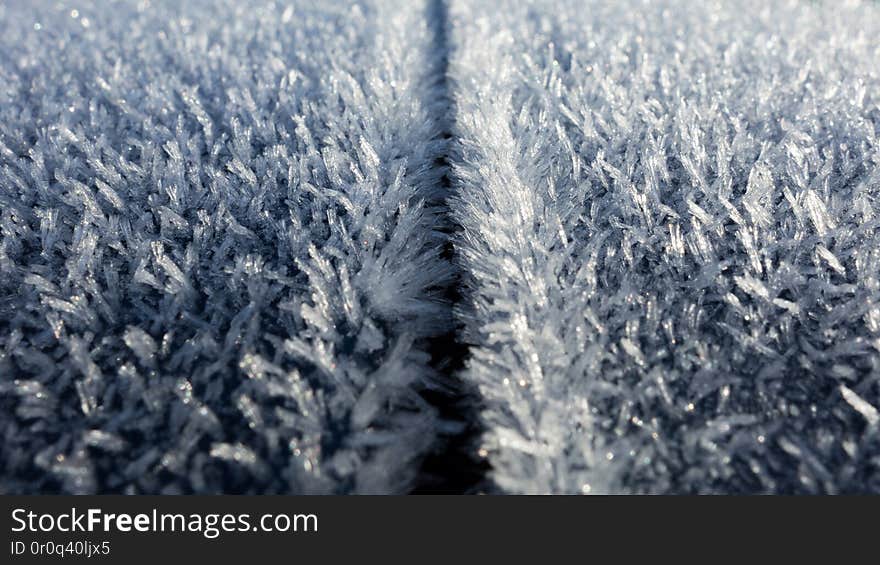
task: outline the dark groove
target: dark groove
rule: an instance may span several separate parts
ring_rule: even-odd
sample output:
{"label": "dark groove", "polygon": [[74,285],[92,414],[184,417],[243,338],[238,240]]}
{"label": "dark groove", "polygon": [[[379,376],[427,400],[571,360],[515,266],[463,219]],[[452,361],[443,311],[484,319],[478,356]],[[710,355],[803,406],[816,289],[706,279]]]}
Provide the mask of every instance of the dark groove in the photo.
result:
{"label": "dark groove", "polygon": [[[454,236],[460,229],[452,216],[449,202],[453,189],[448,173],[450,165],[447,151],[438,160],[437,165],[447,172],[442,179],[445,196],[442,206],[444,221],[441,230],[446,236],[442,257],[453,265],[456,270],[451,284],[445,289],[444,298],[448,303],[453,321],[452,330],[433,339],[428,347],[432,366],[438,375],[439,387],[423,392],[423,397],[437,409],[444,428],[438,447],[424,459],[414,494],[460,494],[476,492],[484,482],[488,468],[487,462],[477,456],[478,442],[483,432],[479,417],[479,394],[473,386],[461,380],[460,376],[465,367],[469,346],[461,339],[462,327],[454,315],[463,300],[460,290],[463,278],[453,243]],[[434,45],[435,52],[441,53],[440,89],[443,97],[444,116],[442,120],[443,136],[448,144],[453,142],[451,131],[454,118],[448,74],[450,48],[448,38],[448,12],[445,0],[432,0],[426,15],[435,26]]]}

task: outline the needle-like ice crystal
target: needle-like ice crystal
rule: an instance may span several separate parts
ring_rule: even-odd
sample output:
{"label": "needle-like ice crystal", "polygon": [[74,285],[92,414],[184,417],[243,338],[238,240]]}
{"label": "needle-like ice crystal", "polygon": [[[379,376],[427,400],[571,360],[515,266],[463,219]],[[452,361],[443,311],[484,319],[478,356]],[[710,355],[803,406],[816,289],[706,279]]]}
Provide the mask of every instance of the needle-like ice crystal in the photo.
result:
{"label": "needle-like ice crystal", "polygon": [[401,492],[411,488],[421,459],[436,436],[434,410],[417,394],[430,376],[425,339],[445,329],[449,309],[438,297],[451,269],[440,257],[439,216],[443,118],[442,63],[429,3],[398,0],[369,2],[85,1],[14,0],[0,6],[0,491],[8,493]]}
{"label": "needle-like ice crystal", "polygon": [[478,386],[483,398],[484,447],[495,487],[508,492],[880,492],[880,143],[880,7],[876,2],[571,0],[503,1],[452,0],[450,75],[455,106],[455,217],[462,227],[457,248],[468,279],[467,341],[475,344],[465,378]]}

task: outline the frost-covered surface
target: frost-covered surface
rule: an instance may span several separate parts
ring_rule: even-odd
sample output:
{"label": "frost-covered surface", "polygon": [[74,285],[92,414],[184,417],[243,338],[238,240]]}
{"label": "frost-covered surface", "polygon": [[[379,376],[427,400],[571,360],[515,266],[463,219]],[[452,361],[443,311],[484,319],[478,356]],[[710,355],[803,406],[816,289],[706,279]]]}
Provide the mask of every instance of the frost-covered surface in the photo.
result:
{"label": "frost-covered surface", "polygon": [[[331,1],[14,0],[0,3],[0,493],[69,492],[406,492],[443,425],[418,391],[449,379],[455,363],[429,358],[447,342],[452,310],[443,293],[456,277],[442,253],[450,223],[457,223],[457,259],[466,299],[460,313],[470,357],[462,378],[479,388],[492,490],[507,492],[880,492],[880,4],[873,2],[638,0],[393,0]],[[454,165],[452,215],[444,202],[444,158]],[[449,122],[455,139],[449,150],[442,131]]]}
{"label": "frost-covered surface", "polygon": [[484,397],[485,448],[495,486],[507,492],[813,492],[880,491],[880,147],[880,7],[875,3],[640,1],[607,2],[571,0],[481,2],[462,0],[451,2],[451,76],[456,107],[455,214],[462,227],[458,247],[470,293],[467,340],[474,344],[466,378],[477,384]]}
{"label": "frost-covered surface", "polygon": [[358,2],[114,1],[13,0],[0,5],[0,492],[397,492],[407,490],[435,431],[433,410],[415,393],[430,376],[424,339],[444,329],[448,311],[437,295],[449,275],[435,228],[441,175],[442,63],[427,3],[398,0]]}

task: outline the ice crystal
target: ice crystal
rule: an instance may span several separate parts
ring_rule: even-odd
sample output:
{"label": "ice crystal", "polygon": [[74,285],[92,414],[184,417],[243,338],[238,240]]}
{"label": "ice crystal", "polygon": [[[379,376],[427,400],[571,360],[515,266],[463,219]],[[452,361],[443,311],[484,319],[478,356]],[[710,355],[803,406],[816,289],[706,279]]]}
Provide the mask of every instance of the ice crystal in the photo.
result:
{"label": "ice crystal", "polygon": [[[413,486],[421,458],[456,424],[438,419],[423,390],[449,385],[455,363],[441,358],[457,310],[468,359],[460,379],[478,389],[483,436],[473,454],[488,464],[493,493],[880,492],[880,8],[876,2],[636,0],[498,0],[229,1],[13,1],[0,4],[0,491],[11,493],[405,492]],[[455,264],[447,260],[449,231],[455,231]]]}
{"label": "ice crystal", "polygon": [[442,153],[442,54],[434,50],[436,29],[427,2],[239,2],[235,0],[64,3],[23,0],[0,5],[0,430],[0,489],[4,492],[285,492],[401,492],[411,488],[421,458],[435,439],[435,411],[417,394],[431,376],[424,340],[442,330],[449,311],[438,298],[451,269],[439,256],[438,209],[443,171],[434,164]]}
{"label": "ice crystal", "polygon": [[880,491],[880,382],[880,233],[878,229],[880,186],[880,15],[876,2],[733,2],[657,1],[589,2],[554,0],[484,2],[452,1],[450,74],[455,106],[455,216],[462,228],[456,247],[468,280],[467,341],[474,344],[465,378],[478,386],[483,396],[484,446],[495,488],[509,492],[817,492]]}

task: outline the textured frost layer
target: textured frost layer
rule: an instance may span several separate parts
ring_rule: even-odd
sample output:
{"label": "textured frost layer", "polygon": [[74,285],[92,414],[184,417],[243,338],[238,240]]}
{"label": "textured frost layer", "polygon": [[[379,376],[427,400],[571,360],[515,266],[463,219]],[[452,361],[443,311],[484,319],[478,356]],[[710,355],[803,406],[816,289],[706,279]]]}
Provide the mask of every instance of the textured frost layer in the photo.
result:
{"label": "textured frost layer", "polygon": [[442,53],[436,52],[426,3],[398,0],[361,2],[115,1],[75,2],[16,0],[0,8],[0,492],[397,492],[409,488],[419,458],[433,441],[434,413],[415,392],[430,374],[421,340],[440,330],[446,312],[435,291],[449,277],[436,234],[439,176]]}
{"label": "textured frost layer", "polygon": [[476,343],[466,375],[484,395],[485,448],[497,488],[512,492],[809,492],[880,491],[880,352],[880,10],[876,3],[637,1],[606,2],[570,0],[484,2],[464,0],[451,2],[451,76],[456,107],[456,216],[463,228],[457,247],[469,280],[468,342]]}

